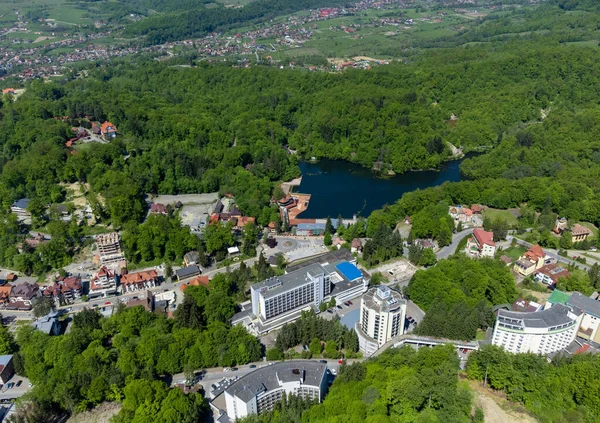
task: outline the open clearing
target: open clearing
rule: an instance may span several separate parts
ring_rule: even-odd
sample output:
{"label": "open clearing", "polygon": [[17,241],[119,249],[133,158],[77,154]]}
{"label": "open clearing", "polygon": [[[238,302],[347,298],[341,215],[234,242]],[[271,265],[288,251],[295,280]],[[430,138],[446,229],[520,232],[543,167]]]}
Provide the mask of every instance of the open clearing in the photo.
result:
{"label": "open clearing", "polygon": [[471,381],[469,383],[474,395],[474,405],[482,408],[485,416],[485,423],[537,423],[537,420],[525,412],[520,410],[510,409],[510,403],[504,399],[502,395],[491,390],[483,388],[479,382]]}
{"label": "open clearing", "polygon": [[121,405],[117,403],[111,402],[106,402],[101,404],[93,410],[84,412],[73,416],[68,419],[66,423],[110,423],[112,417],[116,415],[121,410]]}

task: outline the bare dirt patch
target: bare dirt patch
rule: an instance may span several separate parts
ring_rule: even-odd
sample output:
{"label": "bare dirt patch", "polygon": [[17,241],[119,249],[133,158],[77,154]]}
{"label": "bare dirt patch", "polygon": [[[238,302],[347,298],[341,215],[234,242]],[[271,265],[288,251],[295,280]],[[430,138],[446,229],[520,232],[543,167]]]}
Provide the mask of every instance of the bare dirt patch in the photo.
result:
{"label": "bare dirt patch", "polygon": [[56,38],[57,37],[41,36],[37,38],[33,41],[34,44],[37,43]]}
{"label": "bare dirt patch", "polygon": [[66,423],[110,423],[111,418],[117,414],[122,407],[119,403],[113,402],[106,402],[101,404],[93,410],[78,414],[71,417]]}
{"label": "bare dirt patch", "polygon": [[483,409],[486,423],[537,423],[538,421],[527,413],[519,406],[508,402],[502,394],[493,391],[489,389],[483,388],[479,382],[471,381],[470,386],[474,395],[474,405]]}

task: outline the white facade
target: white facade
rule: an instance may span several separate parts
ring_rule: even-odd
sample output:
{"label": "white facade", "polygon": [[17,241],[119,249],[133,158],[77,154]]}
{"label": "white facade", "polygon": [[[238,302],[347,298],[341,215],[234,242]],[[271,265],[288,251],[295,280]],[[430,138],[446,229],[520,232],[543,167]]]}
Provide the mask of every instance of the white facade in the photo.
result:
{"label": "white facade", "polygon": [[226,410],[226,414],[231,421],[243,418],[251,414],[258,414],[272,410],[275,404],[282,399],[283,395],[294,395],[306,399],[310,399],[316,403],[321,402],[327,390],[327,364],[312,361],[290,361],[277,363],[258,369],[236,381],[224,391]]}
{"label": "white facade", "polygon": [[360,319],[356,327],[357,334],[358,334],[360,350],[367,356],[371,356],[374,352],[391,339],[404,333],[404,329],[406,310],[406,302],[398,292],[392,290],[385,286],[380,286],[371,289],[366,292],[361,299]]}
{"label": "white facade", "polygon": [[551,308],[536,312],[516,312],[499,310],[493,333],[492,344],[503,347],[507,351],[513,353],[525,353],[548,354],[556,352],[568,346],[575,338],[583,315],[576,315],[568,306],[557,304]]}

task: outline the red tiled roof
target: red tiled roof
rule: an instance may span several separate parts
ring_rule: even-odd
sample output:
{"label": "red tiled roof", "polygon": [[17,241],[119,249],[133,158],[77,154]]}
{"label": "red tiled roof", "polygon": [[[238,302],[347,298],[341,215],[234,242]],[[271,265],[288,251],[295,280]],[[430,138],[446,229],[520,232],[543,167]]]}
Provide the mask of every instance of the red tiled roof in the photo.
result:
{"label": "red tiled roof", "polygon": [[183,291],[188,287],[186,286],[199,286],[201,285],[206,287],[207,289],[209,286],[209,277],[207,276],[201,275],[203,276],[197,276],[192,279],[189,283],[180,285],[180,290]]}
{"label": "red tiled roof", "polygon": [[133,273],[126,274],[121,277],[120,282],[124,285],[141,283],[155,279],[158,276],[156,270],[151,270],[149,271],[145,271]]}
{"label": "red tiled roof", "polygon": [[151,213],[155,213],[166,214],[167,212],[166,206],[164,204],[158,203],[154,203],[151,207]]}
{"label": "red tiled roof", "polygon": [[104,135],[104,133],[117,132],[116,126],[110,122],[106,121],[108,122],[104,122],[101,126],[101,131]]}
{"label": "red tiled roof", "polygon": [[251,223],[255,223],[255,219],[256,220],[254,217],[250,217],[242,216],[237,219],[237,226],[240,227],[244,227],[246,224]]}
{"label": "red tiled roof", "polygon": [[486,245],[495,246],[495,244],[493,240],[493,232],[488,232],[480,228],[476,228],[475,230],[474,228],[473,234],[477,240],[478,244],[481,245]]}

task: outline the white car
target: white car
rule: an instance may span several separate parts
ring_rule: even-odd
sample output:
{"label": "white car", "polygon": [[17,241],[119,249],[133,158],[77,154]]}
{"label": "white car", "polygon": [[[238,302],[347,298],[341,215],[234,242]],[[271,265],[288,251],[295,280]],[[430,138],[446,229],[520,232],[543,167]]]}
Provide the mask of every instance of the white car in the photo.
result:
{"label": "white car", "polygon": [[223,372],[229,372],[231,369],[229,367],[225,367],[224,369],[223,367]]}

